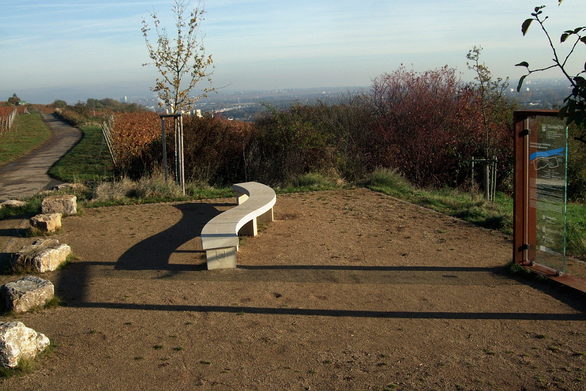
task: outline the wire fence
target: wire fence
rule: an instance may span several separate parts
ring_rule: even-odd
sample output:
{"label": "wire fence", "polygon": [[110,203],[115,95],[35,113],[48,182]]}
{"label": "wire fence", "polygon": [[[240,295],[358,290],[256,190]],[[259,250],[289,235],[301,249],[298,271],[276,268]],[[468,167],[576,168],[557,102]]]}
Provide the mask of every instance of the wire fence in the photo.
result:
{"label": "wire fence", "polygon": [[12,127],[17,114],[17,109],[14,107],[0,107],[0,134],[2,134],[9,131]]}

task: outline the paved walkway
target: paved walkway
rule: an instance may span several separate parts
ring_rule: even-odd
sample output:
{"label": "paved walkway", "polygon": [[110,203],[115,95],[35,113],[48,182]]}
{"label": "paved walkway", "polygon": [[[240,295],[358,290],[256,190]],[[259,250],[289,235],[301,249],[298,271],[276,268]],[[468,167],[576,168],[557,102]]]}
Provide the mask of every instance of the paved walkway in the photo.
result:
{"label": "paved walkway", "polygon": [[48,125],[52,133],[52,137],[40,147],[26,155],[4,166],[0,167],[0,200],[30,197],[41,190],[49,188],[62,182],[48,176],[47,172],[52,165],[76,144],[81,137],[81,132],[77,129],[65,123],[52,115],[43,114],[44,119]]}

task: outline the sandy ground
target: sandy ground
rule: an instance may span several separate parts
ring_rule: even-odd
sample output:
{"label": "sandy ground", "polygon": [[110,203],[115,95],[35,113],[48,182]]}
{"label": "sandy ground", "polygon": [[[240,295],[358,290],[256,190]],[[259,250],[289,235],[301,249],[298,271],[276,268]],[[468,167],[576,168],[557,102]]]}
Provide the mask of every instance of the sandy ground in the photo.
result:
{"label": "sandy ground", "polygon": [[[584,295],[545,282],[512,278],[502,267],[511,260],[511,238],[365,189],[295,194],[279,196],[275,210],[276,221],[264,227],[257,238],[243,238],[236,270],[207,271],[198,236],[203,225],[214,215],[235,205],[233,200],[86,209],[81,216],[68,217],[56,238],[71,245],[78,259],[61,270],[48,274],[66,305],[17,316],[2,316],[0,320],[17,319],[48,336],[57,347],[33,373],[0,381],[0,390],[555,390],[585,390],[586,319]],[[9,252],[34,239],[18,237],[17,221],[4,220],[0,229],[0,244]],[[15,280],[17,276],[0,276],[0,283]]]}

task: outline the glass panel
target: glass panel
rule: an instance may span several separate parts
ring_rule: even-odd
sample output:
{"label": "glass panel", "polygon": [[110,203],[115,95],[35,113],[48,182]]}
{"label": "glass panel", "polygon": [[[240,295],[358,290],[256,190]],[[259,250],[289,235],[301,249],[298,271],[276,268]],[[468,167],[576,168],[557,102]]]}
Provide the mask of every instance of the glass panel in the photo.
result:
{"label": "glass panel", "polygon": [[531,192],[534,198],[531,203],[536,206],[536,235],[535,262],[565,273],[567,268],[566,253],[566,206],[567,184],[567,128],[563,121],[554,117],[538,117],[533,131],[537,133],[535,137],[531,137],[530,154],[530,171],[535,174],[535,181],[530,182],[534,187]]}

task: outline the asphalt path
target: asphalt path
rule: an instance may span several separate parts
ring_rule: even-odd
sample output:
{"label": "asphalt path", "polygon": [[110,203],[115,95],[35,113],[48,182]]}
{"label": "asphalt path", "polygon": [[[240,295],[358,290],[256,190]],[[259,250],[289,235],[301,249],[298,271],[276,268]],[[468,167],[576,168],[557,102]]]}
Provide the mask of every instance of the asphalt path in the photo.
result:
{"label": "asphalt path", "polygon": [[0,200],[27,198],[42,190],[48,189],[62,182],[50,177],[47,173],[51,166],[70,150],[82,137],[81,131],[62,121],[52,114],[43,114],[43,118],[51,130],[51,137],[43,144],[28,154],[10,163],[0,167]]}

